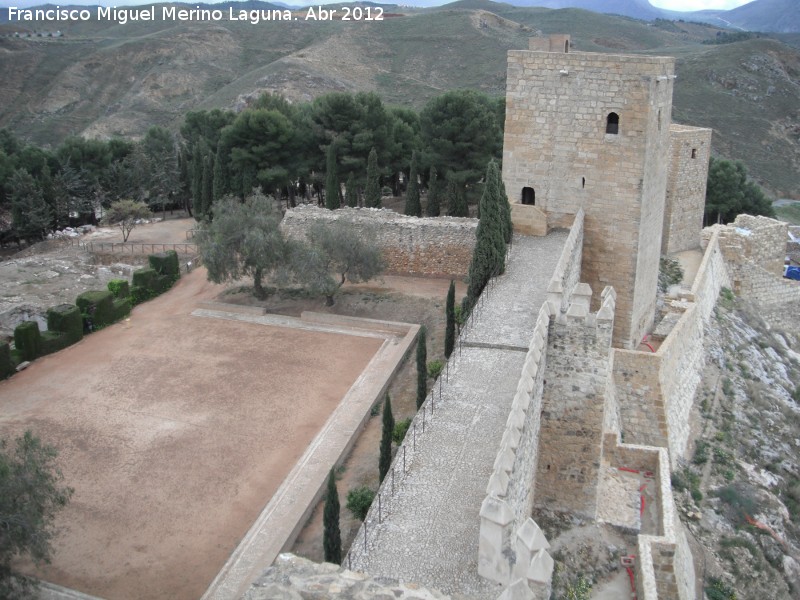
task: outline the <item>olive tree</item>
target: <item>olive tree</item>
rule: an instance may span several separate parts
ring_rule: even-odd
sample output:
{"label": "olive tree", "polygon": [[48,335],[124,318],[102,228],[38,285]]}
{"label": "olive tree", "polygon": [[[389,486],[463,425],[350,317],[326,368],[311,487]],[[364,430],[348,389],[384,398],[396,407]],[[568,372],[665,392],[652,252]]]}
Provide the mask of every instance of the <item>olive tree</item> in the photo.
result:
{"label": "olive tree", "polygon": [[331,223],[315,223],[309,228],[306,241],[295,244],[292,251],[292,269],[297,280],[313,293],[324,294],[328,306],[333,306],[335,295],[346,281],[355,282],[367,281],[379,275],[385,267],[379,247],[368,241],[372,236],[359,234],[349,222],[337,221]]}
{"label": "olive tree", "polygon": [[56,463],[57,452],[54,447],[44,444],[28,430],[15,440],[11,448],[5,439],[0,439],[0,598],[22,598],[35,586],[35,580],[13,573],[11,566],[12,561],[28,556],[37,565],[49,563],[51,555],[51,542],[56,533],[54,517],[68,502],[74,490],[62,484],[63,476]]}
{"label": "olive tree", "polygon": [[263,277],[286,267],[287,255],[287,246],[279,229],[281,217],[275,206],[274,200],[256,191],[243,202],[228,195],[212,205],[213,220],[202,227],[197,237],[197,242],[211,282],[220,283],[236,280],[244,276],[252,276],[254,283],[254,295],[261,300],[267,295],[262,283]]}

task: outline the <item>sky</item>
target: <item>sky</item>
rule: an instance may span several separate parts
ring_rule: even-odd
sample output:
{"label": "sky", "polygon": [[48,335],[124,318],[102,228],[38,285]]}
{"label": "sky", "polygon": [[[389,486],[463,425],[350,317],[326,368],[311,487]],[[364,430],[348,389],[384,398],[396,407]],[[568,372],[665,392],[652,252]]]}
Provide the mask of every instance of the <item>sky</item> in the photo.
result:
{"label": "sky", "polygon": [[650,0],[651,5],[661,8],[679,11],[694,11],[710,9],[725,10],[729,10],[748,3],[753,0]]}

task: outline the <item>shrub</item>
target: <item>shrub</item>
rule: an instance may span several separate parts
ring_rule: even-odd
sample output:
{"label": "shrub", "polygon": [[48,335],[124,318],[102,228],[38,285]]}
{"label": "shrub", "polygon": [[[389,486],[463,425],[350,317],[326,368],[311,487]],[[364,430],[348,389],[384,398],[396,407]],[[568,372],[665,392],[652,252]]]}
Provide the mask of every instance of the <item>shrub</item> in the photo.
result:
{"label": "shrub", "polygon": [[76,304],[80,310],[81,314],[86,322],[91,321],[92,329],[95,330],[102,328],[115,322],[113,299],[112,293],[107,290],[92,290],[80,294],[76,299]]}
{"label": "shrub", "polygon": [[14,335],[15,346],[22,361],[32,361],[40,355],[41,351],[41,336],[38,325],[35,321],[24,321],[15,328]]}
{"label": "shrub", "polygon": [[709,577],[709,585],[705,587],[706,597],[710,600],[736,600],[737,597],[735,591],[732,589],[720,579],[713,577]]}
{"label": "shrub", "polygon": [[130,292],[130,287],[128,281],[123,279],[112,279],[107,283],[108,290],[112,293],[114,297],[118,299],[123,298],[127,298],[131,295]]}
{"label": "shrub", "polygon": [[131,289],[131,301],[133,306],[140,304],[152,298],[155,294],[151,292],[149,288],[138,286],[133,286]]}
{"label": "shrub", "polygon": [[158,274],[156,270],[152,268],[145,268],[134,271],[132,281],[133,287],[138,287],[145,288],[150,290],[154,288],[155,279],[157,278]]}
{"label": "shrub", "polygon": [[68,345],[73,344],[82,339],[83,335],[83,322],[80,310],[76,305],[70,304],[61,304],[47,310],[47,323],[49,332],[56,332],[64,334]]}
{"label": "shrub", "polygon": [[362,486],[357,488],[351,489],[348,493],[346,506],[356,518],[362,521],[365,519],[369,509],[374,499],[376,493],[366,486]]}
{"label": "shrub", "polygon": [[130,314],[132,307],[131,298],[128,297],[124,298],[113,299],[114,319],[116,322],[126,317]]}
{"label": "shrub", "polygon": [[392,435],[392,439],[395,444],[400,445],[403,441],[408,430],[411,424],[412,420],[411,418],[407,418],[407,419],[397,422],[394,427]]}
{"label": "shrub", "polygon": [[40,351],[39,357],[56,352],[72,344],[67,335],[63,333],[54,331],[41,332]]}
{"label": "shrub", "polygon": [[441,373],[443,369],[444,365],[441,360],[434,360],[427,363],[427,373],[429,378],[436,379]]}
{"label": "shrub", "polygon": [[180,275],[178,256],[174,250],[153,254],[148,256],[148,262],[150,267],[160,275],[170,275],[177,279]]}
{"label": "shrub", "polygon": [[11,358],[10,346],[7,342],[0,344],[0,380],[10,376],[14,371],[14,365]]}

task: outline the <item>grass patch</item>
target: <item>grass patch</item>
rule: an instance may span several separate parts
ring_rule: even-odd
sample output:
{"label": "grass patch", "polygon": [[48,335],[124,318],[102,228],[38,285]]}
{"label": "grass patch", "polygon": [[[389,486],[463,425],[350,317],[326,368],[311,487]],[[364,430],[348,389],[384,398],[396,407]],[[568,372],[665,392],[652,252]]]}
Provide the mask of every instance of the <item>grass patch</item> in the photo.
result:
{"label": "grass patch", "polygon": [[800,203],[796,203],[787,205],[774,207],[777,216],[779,220],[787,222],[793,225],[800,225]]}

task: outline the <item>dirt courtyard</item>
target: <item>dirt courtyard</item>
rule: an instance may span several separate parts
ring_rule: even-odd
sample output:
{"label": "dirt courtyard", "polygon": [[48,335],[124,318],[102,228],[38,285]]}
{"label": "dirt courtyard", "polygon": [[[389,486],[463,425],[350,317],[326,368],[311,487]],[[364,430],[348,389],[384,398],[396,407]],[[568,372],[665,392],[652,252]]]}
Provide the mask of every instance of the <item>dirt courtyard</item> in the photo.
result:
{"label": "dirt courtyard", "polygon": [[58,447],[66,483],[76,489],[72,501],[59,517],[53,564],[41,573],[43,579],[108,599],[199,598],[288,472],[381,345],[379,339],[306,331],[190,316],[198,301],[214,298],[223,288],[207,282],[204,268],[183,277],[170,293],[136,308],[129,320],[112,326],[59,353],[37,360],[26,370],[0,384],[0,431],[5,439],[31,429],[46,442]]}

